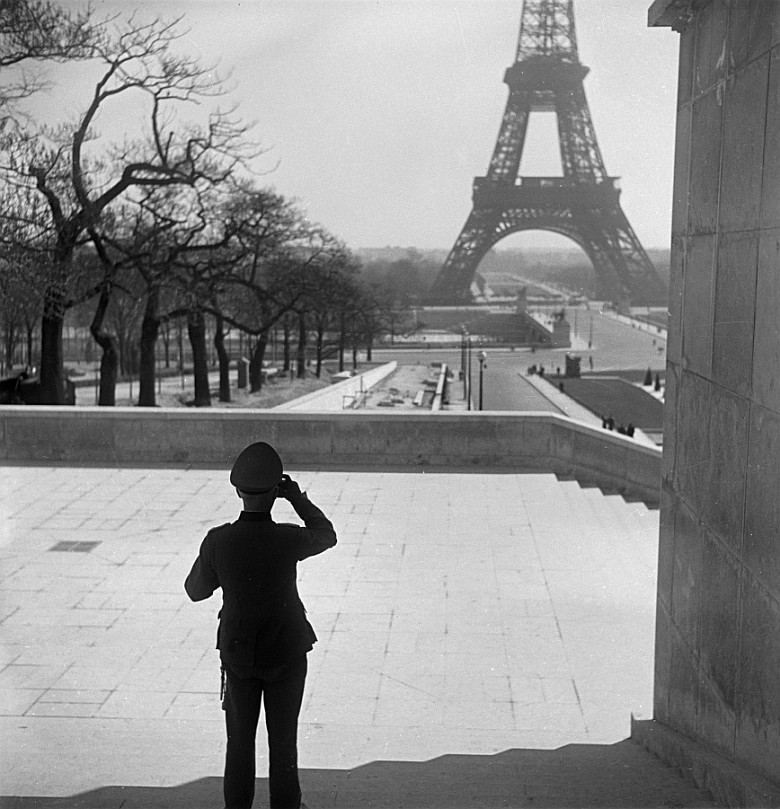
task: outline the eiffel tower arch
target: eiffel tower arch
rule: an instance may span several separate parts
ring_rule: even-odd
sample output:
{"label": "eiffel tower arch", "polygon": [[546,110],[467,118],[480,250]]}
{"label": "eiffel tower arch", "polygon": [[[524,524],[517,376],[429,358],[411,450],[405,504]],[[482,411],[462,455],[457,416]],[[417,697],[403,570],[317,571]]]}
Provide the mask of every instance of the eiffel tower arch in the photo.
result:
{"label": "eiffel tower arch", "polygon": [[[608,176],[598,144],[582,82],[590,70],[579,62],[572,0],[524,0],[515,62],[504,74],[509,96],[487,175],[473,180],[472,211],[430,290],[430,302],[457,304],[471,301],[470,285],[478,265],[494,244],[512,233],[530,230],[553,231],[571,239],[582,248],[592,262],[601,289],[613,300],[637,303],[665,303],[667,292],[662,281],[620,206],[617,177]],[[563,175],[558,177],[523,177],[519,173],[530,113],[538,111],[555,112]]]}

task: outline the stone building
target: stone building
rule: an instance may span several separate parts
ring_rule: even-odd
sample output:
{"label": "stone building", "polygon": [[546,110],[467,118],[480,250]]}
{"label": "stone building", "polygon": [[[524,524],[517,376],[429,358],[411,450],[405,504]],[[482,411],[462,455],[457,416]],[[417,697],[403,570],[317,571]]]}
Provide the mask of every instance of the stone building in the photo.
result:
{"label": "stone building", "polygon": [[672,264],[656,647],[655,723],[638,723],[637,735],[654,735],[668,760],[688,767],[730,805],[776,805],[780,795],[780,3],[775,0],[656,0],[649,9],[650,26],[669,26],[680,34],[680,51],[672,237]]}

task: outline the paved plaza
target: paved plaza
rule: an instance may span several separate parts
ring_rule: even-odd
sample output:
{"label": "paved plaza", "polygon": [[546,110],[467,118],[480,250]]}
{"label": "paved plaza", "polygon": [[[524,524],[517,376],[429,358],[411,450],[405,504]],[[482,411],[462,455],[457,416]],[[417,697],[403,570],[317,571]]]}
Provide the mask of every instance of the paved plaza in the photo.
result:
{"label": "paved plaza", "polygon": [[[338,547],[299,565],[300,591],[320,640],[312,653],[300,729],[301,780],[307,805],[317,807],[408,807],[709,806],[708,798],[629,739],[630,716],[651,717],[658,512],[545,475],[304,471],[293,473],[337,526]],[[240,504],[223,470],[135,469],[8,466],[0,469],[0,642],[0,806],[11,808],[220,807],[224,738],[215,637],[219,595],[198,604],[189,603],[181,586],[208,527],[236,518]],[[265,743],[260,739],[256,807],[267,807]],[[277,520],[293,518],[287,502],[274,507]]]}

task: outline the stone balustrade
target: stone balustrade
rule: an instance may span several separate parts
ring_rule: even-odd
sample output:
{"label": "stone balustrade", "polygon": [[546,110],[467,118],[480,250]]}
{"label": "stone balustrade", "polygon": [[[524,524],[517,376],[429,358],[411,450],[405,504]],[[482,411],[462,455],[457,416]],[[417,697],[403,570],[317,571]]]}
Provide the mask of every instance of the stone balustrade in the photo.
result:
{"label": "stone balustrade", "polygon": [[0,406],[0,458],[8,462],[157,466],[229,467],[240,450],[253,441],[265,440],[277,447],[289,467],[378,469],[383,470],[418,468],[435,473],[466,468],[490,471],[552,472],[620,492],[653,505],[658,504],[661,475],[661,450],[556,414],[464,411],[429,413],[363,411],[318,413],[204,409],[75,408]]}

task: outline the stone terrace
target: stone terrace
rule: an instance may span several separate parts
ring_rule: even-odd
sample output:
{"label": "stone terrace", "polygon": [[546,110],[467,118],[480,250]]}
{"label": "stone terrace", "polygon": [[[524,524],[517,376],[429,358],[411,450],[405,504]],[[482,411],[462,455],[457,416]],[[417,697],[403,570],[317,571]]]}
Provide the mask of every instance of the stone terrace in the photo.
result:
{"label": "stone terrace", "polygon": [[[295,475],[337,525],[339,546],[300,565],[300,589],[320,639],[310,657],[310,673],[301,720],[300,755],[305,800],[310,807],[348,807],[710,806],[708,798],[628,738],[630,715],[651,716],[658,513],[547,474],[304,472]],[[219,597],[194,605],[187,600],[181,585],[208,527],[235,518],[239,504],[223,470],[78,468],[8,465],[0,469],[1,544],[0,649],[0,805],[17,809],[65,807],[219,807],[224,738],[215,632]],[[265,743],[259,745],[258,807],[267,806]],[[287,503],[276,506],[277,520],[292,517]]]}

